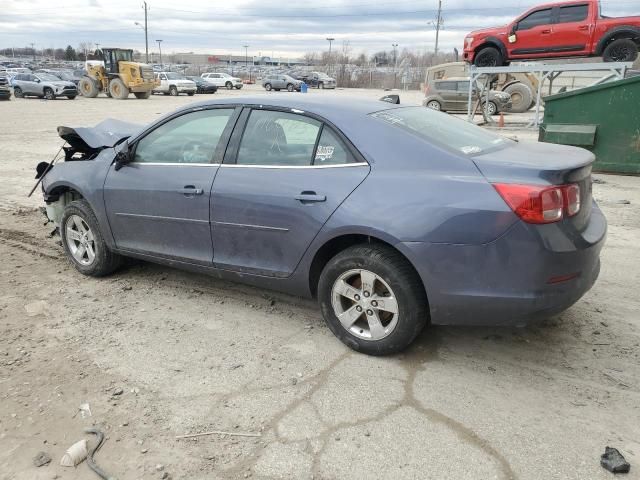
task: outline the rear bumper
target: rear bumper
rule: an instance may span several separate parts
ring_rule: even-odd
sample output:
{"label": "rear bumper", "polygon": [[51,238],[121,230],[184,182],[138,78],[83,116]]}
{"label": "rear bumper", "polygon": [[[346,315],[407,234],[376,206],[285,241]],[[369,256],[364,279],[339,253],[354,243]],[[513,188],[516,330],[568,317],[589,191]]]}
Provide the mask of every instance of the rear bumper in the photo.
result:
{"label": "rear bumper", "polygon": [[[533,226],[518,221],[503,235],[494,241],[483,245],[430,244],[414,242],[404,244],[426,287],[430,305],[432,323],[450,325],[506,325],[517,326],[560,313],[575,303],[594,285],[600,270],[600,253],[606,237],[606,219],[594,202],[589,224],[585,230],[569,235],[555,224]],[[574,274],[578,276],[569,280],[551,283],[560,277]]]}

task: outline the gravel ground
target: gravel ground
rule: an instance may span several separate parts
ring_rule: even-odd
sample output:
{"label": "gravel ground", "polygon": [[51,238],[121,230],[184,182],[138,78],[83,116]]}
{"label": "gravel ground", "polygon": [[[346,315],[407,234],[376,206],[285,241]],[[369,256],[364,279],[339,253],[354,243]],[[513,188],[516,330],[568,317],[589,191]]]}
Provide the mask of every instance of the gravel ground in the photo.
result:
{"label": "gravel ground", "polygon": [[[633,466],[627,478],[640,479],[640,337],[638,307],[640,220],[640,178],[597,174],[593,192],[611,224],[600,277],[594,289],[564,314],[525,329],[436,327],[427,329],[406,354],[377,359],[353,353],[337,341],[324,325],[315,303],[137,261],[105,280],[81,277],[65,260],[56,238],[50,240],[39,211],[40,195],[27,199],[35,163],[51,158],[60,144],[54,128],[58,125],[92,125],[109,116],[136,122],[147,122],[179,106],[203,97],[153,97],[148,100],[115,101],[107,98],[46,101],[19,98],[0,104],[0,142],[3,152],[0,177],[0,479],[95,479],[85,462],[74,469],[57,465],[68,446],[84,437],[83,428],[95,425],[107,432],[107,441],[96,456],[98,463],[117,479],[416,479],[608,479],[612,476],[598,465],[606,444],[620,449]],[[314,95],[366,95],[377,99],[383,92],[370,90],[310,91]],[[214,435],[178,440],[177,435],[213,430],[260,436]],[[49,465],[34,467],[32,459],[42,450],[53,458]],[[403,103],[420,103],[419,93],[403,95]],[[92,417],[77,413],[82,403],[89,403]],[[244,94],[236,91],[215,96]]]}

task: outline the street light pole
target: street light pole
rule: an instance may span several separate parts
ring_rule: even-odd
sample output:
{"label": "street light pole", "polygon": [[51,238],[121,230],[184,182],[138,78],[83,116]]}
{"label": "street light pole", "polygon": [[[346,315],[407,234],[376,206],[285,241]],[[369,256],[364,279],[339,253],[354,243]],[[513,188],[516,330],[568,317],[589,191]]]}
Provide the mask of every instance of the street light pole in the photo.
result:
{"label": "street light pole", "polygon": [[164,40],[160,39],[157,39],[156,42],[158,43],[159,49],[159,58],[161,67],[161,69],[163,65],[162,60],[161,43]]}
{"label": "street light pole", "polygon": [[148,31],[147,12],[148,10],[147,3],[145,0],[144,4],[145,22],[144,20],[145,40],[145,48],[146,62],[148,65],[149,61],[148,42]]}
{"label": "street light pole", "polygon": [[33,58],[34,63],[36,60],[36,52],[34,47],[35,45],[35,43],[32,43],[30,44],[32,48]]}
{"label": "street light pole", "polygon": [[248,68],[248,45],[244,45],[243,47],[245,48],[245,69],[249,71],[249,84],[251,80],[250,73],[250,72]]}

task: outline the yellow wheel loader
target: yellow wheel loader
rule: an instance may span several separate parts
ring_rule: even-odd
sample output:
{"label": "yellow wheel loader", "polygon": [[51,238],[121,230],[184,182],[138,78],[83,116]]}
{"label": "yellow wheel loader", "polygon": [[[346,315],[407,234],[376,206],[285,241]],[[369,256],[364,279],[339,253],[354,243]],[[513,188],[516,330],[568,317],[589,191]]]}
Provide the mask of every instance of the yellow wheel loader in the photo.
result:
{"label": "yellow wheel loader", "polygon": [[141,99],[149,98],[153,89],[156,85],[153,70],[151,66],[133,61],[133,53],[132,49],[104,48],[97,51],[102,58],[102,62],[95,62],[87,61],[86,66],[87,74],[79,81],[79,89],[82,95],[89,98],[94,98],[102,91],[108,96],[118,99],[127,99],[130,93],[134,93],[135,97]]}

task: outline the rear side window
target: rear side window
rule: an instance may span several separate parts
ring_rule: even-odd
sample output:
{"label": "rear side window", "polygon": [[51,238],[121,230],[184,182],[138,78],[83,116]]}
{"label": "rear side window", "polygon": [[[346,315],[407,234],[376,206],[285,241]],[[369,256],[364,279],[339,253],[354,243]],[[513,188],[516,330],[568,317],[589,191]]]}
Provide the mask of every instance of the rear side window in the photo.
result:
{"label": "rear side window", "polygon": [[304,116],[285,112],[262,110],[252,110],[243,134],[238,153],[237,164],[250,165],[281,166],[311,166],[313,153],[321,126],[320,122]]}
{"label": "rear side window", "polygon": [[314,165],[339,165],[343,164],[354,163],[355,161],[343,143],[331,129],[325,126],[322,131],[316,150],[314,157]]}
{"label": "rear side window", "polygon": [[393,126],[425,140],[432,144],[466,155],[476,155],[503,148],[513,144],[513,141],[501,136],[487,131],[464,120],[424,107],[404,107],[384,110],[371,115]]}
{"label": "rear side window", "polygon": [[533,28],[537,26],[546,25],[551,24],[551,9],[544,9],[533,12],[518,22],[518,30],[525,30]]}
{"label": "rear side window", "polygon": [[558,23],[567,23],[584,21],[587,17],[588,13],[588,5],[571,5],[573,6],[560,7],[559,12],[558,19]]}
{"label": "rear side window", "polygon": [[470,82],[469,81],[465,81],[463,82],[458,82],[457,85],[457,89],[458,91],[467,92],[469,91]]}
{"label": "rear side window", "polygon": [[437,89],[440,90],[456,90],[456,82],[438,82],[437,85]]}

